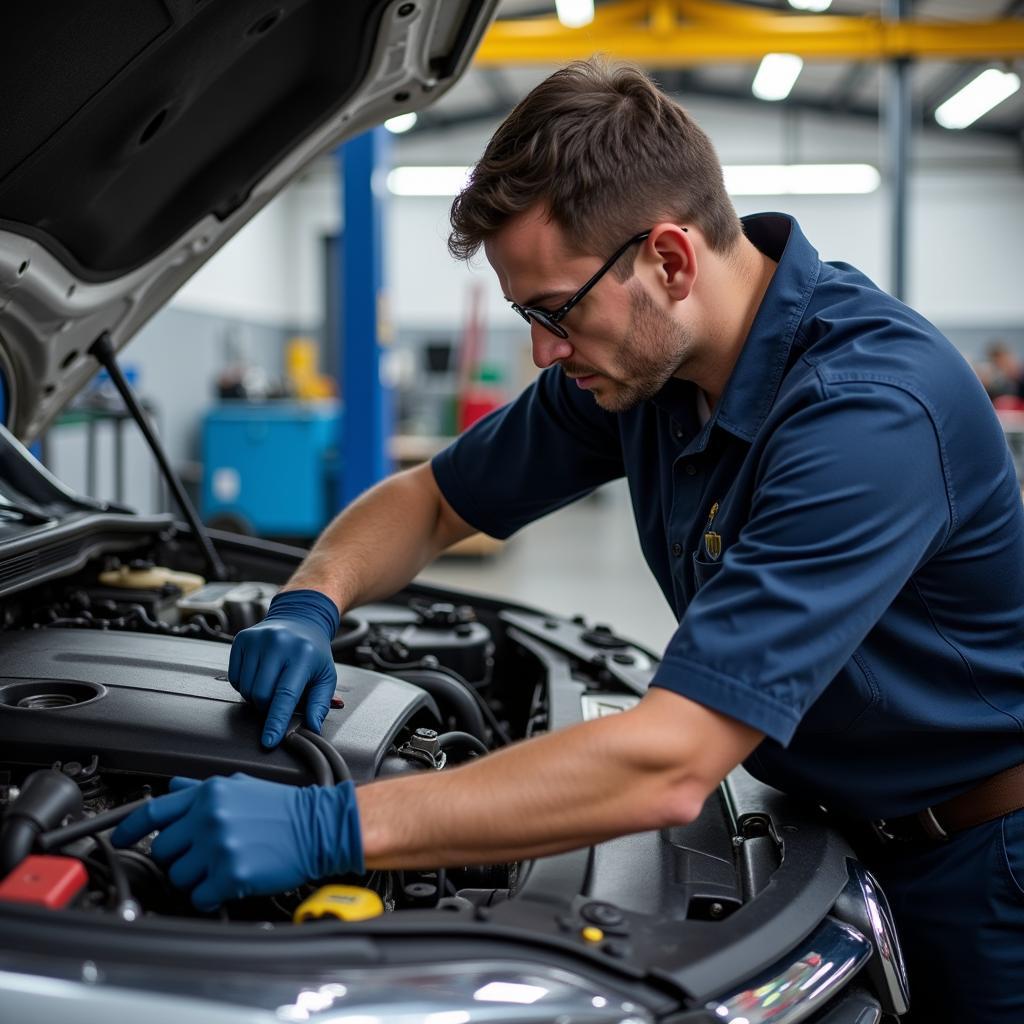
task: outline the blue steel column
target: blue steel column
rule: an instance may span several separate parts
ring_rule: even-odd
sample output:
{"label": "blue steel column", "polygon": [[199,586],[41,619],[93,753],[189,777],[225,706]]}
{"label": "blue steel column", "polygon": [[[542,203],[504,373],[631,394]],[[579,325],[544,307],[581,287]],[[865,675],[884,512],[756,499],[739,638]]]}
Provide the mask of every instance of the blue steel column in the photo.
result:
{"label": "blue steel column", "polygon": [[386,336],[390,326],[381,322],[385,289],[383,259],[383,196],[379,194],[387,167],[388,141],[386,129],[377,128],[343,144],[337,152],[343,198],[343,219],[338,274],[339,301],[338,336],[333,340],[338,347],[343,406],[338,443],[341,462],[337,499],[342,508],[392,471],[387,445],[393,429],[392,395],[382,373],[382,360],[391,337]]}

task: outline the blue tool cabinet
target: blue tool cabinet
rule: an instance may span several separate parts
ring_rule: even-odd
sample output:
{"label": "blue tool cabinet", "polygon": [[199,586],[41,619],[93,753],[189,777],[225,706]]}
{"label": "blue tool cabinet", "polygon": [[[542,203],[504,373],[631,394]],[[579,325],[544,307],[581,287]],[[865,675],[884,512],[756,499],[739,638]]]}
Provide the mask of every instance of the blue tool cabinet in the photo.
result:
{"label": "blue tool cabinet", "polygon": [[200,512],[207,523],[232,524],[247,532],[271,537],[314,538],[334,515],[338,461],[336,449],[341,413],[338,401],[315,402],[269,401],[265,403],[225,402],[212,409],[204,418],[202,429],[203,476]]}

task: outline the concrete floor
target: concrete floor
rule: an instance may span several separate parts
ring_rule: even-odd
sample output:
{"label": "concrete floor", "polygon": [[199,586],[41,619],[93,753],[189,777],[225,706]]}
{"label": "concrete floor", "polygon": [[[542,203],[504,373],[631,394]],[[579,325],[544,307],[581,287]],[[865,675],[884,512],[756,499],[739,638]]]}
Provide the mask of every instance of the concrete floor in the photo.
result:
{"label": "concrete floor", "polygon": [[642,558],[624,481],[606,487],[593,496],[534,523],[512,538],[497,555],[482,558],[442,557],[420,575],[421,581],[514,599],[542,610],[567,615],[581,613],[592,623],[607,623],[617,632],[660,653],[676,627],[672,612]]}

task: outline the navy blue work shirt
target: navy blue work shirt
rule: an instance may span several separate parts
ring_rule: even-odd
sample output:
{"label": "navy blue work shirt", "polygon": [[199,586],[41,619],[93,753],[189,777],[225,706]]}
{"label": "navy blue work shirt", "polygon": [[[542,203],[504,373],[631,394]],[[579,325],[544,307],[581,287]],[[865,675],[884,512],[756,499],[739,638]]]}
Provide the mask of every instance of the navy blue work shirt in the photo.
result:
{"label": "navy blue work shirt", "polygon": [[965,360],[932,325],[845,263],[822,262],[792,217],[765,213],[742,221],[748,239],[779,263],[723,394],[703,428],[696,413],[696,385],[673,377],[656,396],[621,414],[605,412],[556,367],[547,370],[515,401],[481,421],[432,461],[435,477],[448,502],[472,526],[499,539],[615,478],[627,476],[643,553],[680,622],[652,682],[764,731],[766,738],[745,764],[756,778],[845,812],[870,818],[902,815],[946,799],[1024,758],[1024,511],[1008,446],[984,390]]}

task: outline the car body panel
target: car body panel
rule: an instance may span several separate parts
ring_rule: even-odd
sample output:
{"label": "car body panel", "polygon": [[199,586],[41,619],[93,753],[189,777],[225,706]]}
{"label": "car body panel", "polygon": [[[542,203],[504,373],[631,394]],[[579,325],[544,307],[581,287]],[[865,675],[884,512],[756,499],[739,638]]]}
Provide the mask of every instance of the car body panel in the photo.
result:
{"label": "car body panel", "polygon": [[[107,23],[115,16],[101,0],[85,4],[69,3],[22,8],[20,34],[9,32],[0,51],[0,81],[5,95],[22,101],[5,103],[0,138],[24,138],[19,157],[0,163],[0,372],[6,380],[6,423],[21,440],[31,442],[98,370],[88,348],[105,331],[119,351],[188,279],[316,156],[393,115],[423,107],[445,92],[461,76],[497,5],[497,0],[398,0],[339,5],[332,0],[291,0],[287,3],[119,4],[126,21],[156,17],[165,27],[135,52],[128,45],[110,67],[110,81],[96,82],[63,107],[53,99],[52,134],[44,137],[34,125],[43,98],[21,88],[16,76],[25,66],[55,67],[62,56],[51,48],[67,40],[46,34],[47,22]],[[321,19],[343,38],[341,10],[358,11],[357,72],[326,83],[302,71],[306,54],[330,67],[330,39],[318,34]],[[89,149],[87,193],[73,192],[75,153]],[[264,68],[285,59],[292,72],[275,78],[277,92],[263,87]],[[204,40],[203,19],[213,20],[201,61],[192,69],[188,46]],[[66,178],[72,199],[47,206],[47,196]],[[256,41],[250,31],[277,12],[276,22]],[[138,142],[162,110],[167,112],[145,145]],[[148,188],[155,174],[162,184],[162,200],[154,201]],[[141,72],[153,96],[136,102]],[[245,118],[244,131],[230,132],[234,116]],[[169,157],[180,151],[189,155],[165,170]],[[21,52],[27,40],[39,49],[34,55]],[[302,100],[312,89],[317,102]],[[75,62],[90,66],[85,53]]]}

